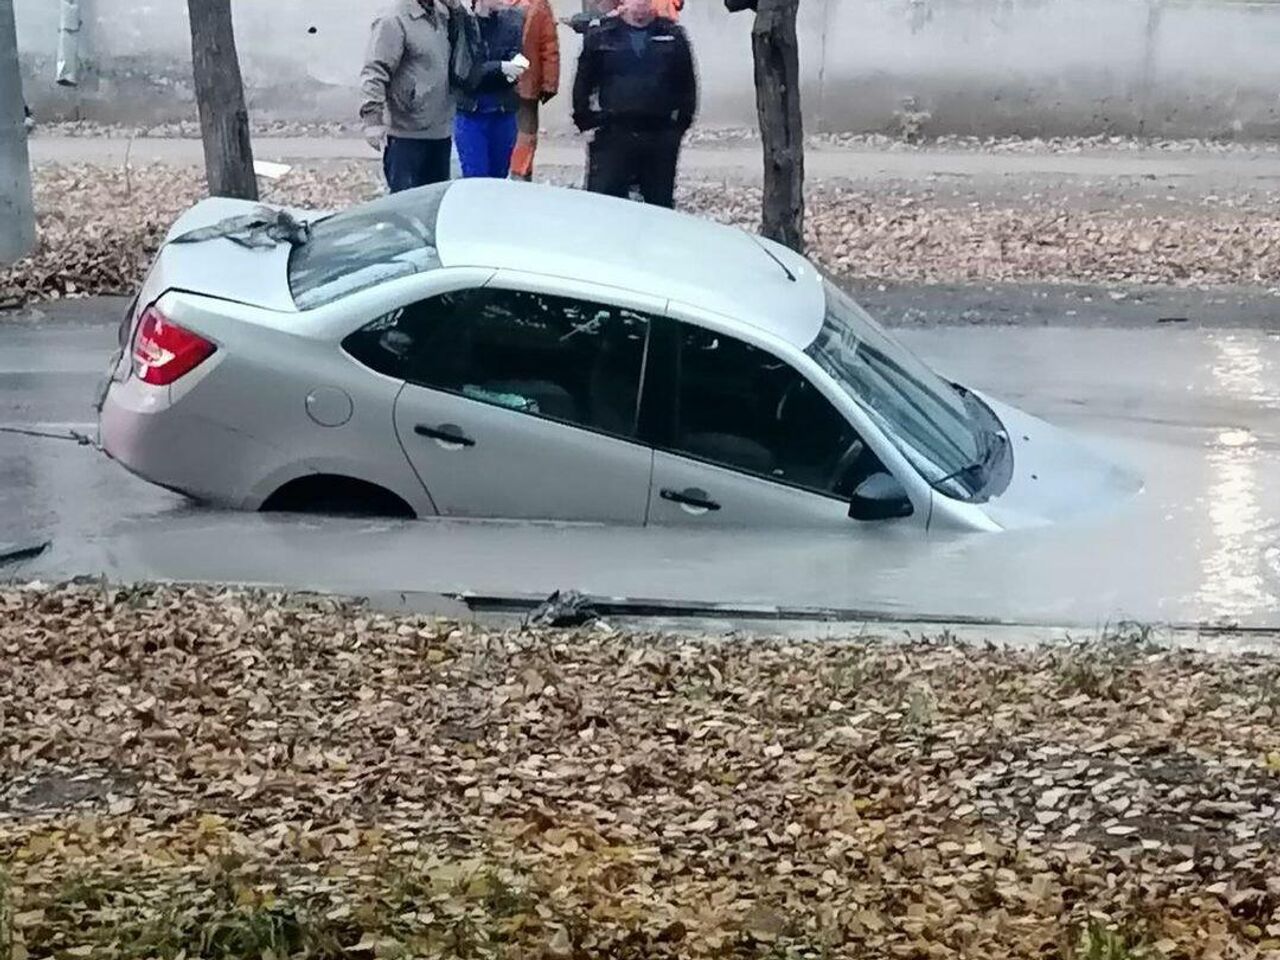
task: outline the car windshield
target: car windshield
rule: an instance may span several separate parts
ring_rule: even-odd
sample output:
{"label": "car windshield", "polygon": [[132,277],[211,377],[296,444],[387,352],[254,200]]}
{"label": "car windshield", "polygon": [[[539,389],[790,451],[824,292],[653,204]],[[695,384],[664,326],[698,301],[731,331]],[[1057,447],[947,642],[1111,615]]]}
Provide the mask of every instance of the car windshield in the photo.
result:
{"label": "car windshield", "polygon": [[940,378],[910,352],[892,339],[858,304],[830,281],[825,281],[826,310],[822,328],[806,352],[868,414],[929,483],[952,497],[972,498],[985,484],[985,461],[989,449],[966,396]]}
{"label": "car windshield", "polygon": [[436,185],[398,193],[319,220],[312,225],[309,242],[292,249],[288,267],[290,290],[298,308],[304,310],[326,304],[345,296],[393,278],[439,267],[435,236],[438,208],[449,185]]}

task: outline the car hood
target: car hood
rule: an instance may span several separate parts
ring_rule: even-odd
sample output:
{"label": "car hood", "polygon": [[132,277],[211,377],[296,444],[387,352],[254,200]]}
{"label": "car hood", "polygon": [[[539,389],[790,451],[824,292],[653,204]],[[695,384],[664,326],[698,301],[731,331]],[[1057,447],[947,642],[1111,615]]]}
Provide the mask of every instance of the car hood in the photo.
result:
{"label": "car hood", "polygon": [[1006,429],[1012,446],[1013,470],[1009,484],[1002,493],[981,505],[983,512],[1001,528],[1010,529],[1044,525],[1116,508],[1140,493],[1144,482],[1136,471],[1109,458],[1075,435],[1001,402],[982,396]]}

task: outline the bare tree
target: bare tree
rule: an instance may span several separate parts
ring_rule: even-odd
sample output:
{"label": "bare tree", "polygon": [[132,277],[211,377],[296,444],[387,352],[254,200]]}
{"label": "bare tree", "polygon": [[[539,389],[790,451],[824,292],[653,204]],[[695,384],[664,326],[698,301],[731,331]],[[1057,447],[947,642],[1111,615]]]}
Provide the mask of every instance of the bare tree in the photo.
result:
{"label": "bare tree", "polygon": [[258,196],[245,97],[234,34],[230,0],[187,0],[191,31],[194,81],[200,119],[208,187],[211,195],[256,200]]}
{"label": "bare tree", "polygon": [[798,44],[796,26],[799,0],[725,0],[726,7],[732,12],[755,10],[752,43],[757,110],[764,154],[762,221],[762,234],[799,252],[804,249],[804,140],[800,96]]}

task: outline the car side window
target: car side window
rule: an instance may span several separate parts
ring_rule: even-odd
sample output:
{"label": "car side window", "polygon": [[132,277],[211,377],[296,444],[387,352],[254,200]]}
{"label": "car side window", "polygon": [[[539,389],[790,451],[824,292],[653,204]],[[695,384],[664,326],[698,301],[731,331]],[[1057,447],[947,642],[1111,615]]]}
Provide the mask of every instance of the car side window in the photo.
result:
{"label": "car side window", "polygon": [[370,323],[345,340],[343,346],[355,359],[385,374],[480,401],[624,437],[635,435],[642,372],[649,330],[648,317],[626,308],[531,292],[481,288],[445,294],[407,306]]}
{"label": "car side window", "polygon": [[678,338],[675,420],[671,433],[674,450],[716,464],[821,493],[847,497],[862,478],[878,468],[877,460],[842,414],[807,379],[788,364],[768,352],[734,338],[702,328],[680,324]]}

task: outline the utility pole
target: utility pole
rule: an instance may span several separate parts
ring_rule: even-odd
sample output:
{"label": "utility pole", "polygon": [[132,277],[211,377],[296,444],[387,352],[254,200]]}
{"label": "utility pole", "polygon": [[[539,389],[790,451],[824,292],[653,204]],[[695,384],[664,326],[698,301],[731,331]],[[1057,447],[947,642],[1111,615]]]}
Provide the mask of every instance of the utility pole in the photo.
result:
{"label": "utility pole", "polygon": [[0,0],[0,267],[15,262],[29,252],[35,241],[35,228],[29,164],[24,119],[24,106],[16,43],[16,30],[13,0]]}
{"label": "utility pole", "polygon": [[762,234],[801,253],[804,248],[804,139],[800,97],[799,60],[796,24],[799,0],[724,0],[730,12],[755,10],[752,40],[755,90],[764,161],[762,219]]}
{"label": "utility pole", "polygon": [[254,168],[247,109],[234,34],[230,0],[187,0],[190,21],[194,82],[200,119],[208,188],[211,195],[258,200],[258,190]]}

